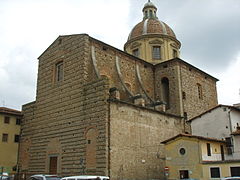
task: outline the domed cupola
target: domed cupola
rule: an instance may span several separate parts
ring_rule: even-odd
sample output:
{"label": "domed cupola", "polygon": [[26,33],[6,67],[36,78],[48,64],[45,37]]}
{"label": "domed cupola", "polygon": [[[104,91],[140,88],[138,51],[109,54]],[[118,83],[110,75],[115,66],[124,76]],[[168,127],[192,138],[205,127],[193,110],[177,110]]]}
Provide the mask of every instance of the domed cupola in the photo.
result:
{"label": "domed cupola", "polygon": [[124,46],[124,50],[127,52],[145,60],[154,64],[158,63],[174,58],[179,57],[179,51],[181,44],[177,39],[175,34],[171,28],[165,23],[159,20],[157,16],[157,7],[149,0],[144,6],[142,11],[143,13],[143,20],[134,27],[130,33],[127,41]]}

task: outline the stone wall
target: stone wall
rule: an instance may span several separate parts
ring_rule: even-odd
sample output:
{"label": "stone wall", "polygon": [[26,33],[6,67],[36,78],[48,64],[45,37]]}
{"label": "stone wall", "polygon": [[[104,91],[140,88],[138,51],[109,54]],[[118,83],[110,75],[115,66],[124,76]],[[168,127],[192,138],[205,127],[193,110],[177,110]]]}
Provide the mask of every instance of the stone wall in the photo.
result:
{"label": "stone wall", "polygon": [[[87,35],[61,36],[39,57],[39,65],[36,104],[32,105],[23,106],[24,119],[22,129],[23,129],[20,156],[21,171],[26,171],[31,174],[40,173],[49,173],[49,158],[53,156],[58,157],[57,172],[60,175],[73,175],[82,173],[106,175],[107,164],[106,155],[106,130],[107,104],[106,100],[108,96],[109,85],[107,79],[94,79],[88,81],[90,74],[88,74],[90,57],[89,50],[89,40]],[[63,61],[64,71],[64,80],[57,82],[55,78],[56,65],[59,61]],[[94,147],[96,155],[94,159],[86,157],[89,152],[89,144],[95,143]],[[96,133],[95,142],[87,133],[94,130]],[[23,162],[25,157],[29,159],[28,162]]]}
{"label": "stone wall", "polygon": [[109,122],[110,136],[110,175],[112,180],[121,179],[163,179],[164,173],[164,146],[159,143],[173,136],[183,132],[184,127],[183,120],[179,117],[166,114],[140,107],[116,101],[110,103],[110,118]]}

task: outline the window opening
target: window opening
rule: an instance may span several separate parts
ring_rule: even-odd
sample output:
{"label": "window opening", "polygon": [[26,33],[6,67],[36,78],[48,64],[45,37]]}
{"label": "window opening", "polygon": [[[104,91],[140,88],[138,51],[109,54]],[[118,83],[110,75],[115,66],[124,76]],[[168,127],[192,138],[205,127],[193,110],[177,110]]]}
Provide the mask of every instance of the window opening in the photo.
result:
{"label": "window opening", "polygon": [[152,53],[153,60],[154,59],[161,59],[161,47],[159,46],[153,46]]}
{"label": "window opening", "polygon": [[211,148],[210,143],[207,143],[207,155],[210,156],[211,156]]}
{"label": "window opening", "polygon": [[169,109],[170,107],[170,97],[169,86],[169,82],[168,78],[164,77],[164,79],[163,77],[161,81],[162,87],[162,99],[166,104],[166,109]]}
{"label": "window opening", "polygon": [[2,142],[8,142],[8,134],[3,133],[2,136]]}
{"label": "window opening", "polygon": [[60,62],[56,64],[56,81],[58,82],[63,80],[63,62]]}
{"label": "window opening", "polygon": [[139,57],[140,53],[139,54],[139,49],[134,49],[132,52],[133,55],[137,57]]}
{"label": "window opening", "polygon": [[215,168],[210,168],[211,178],[220,178],[220,169],[217,167],[213,167]]}
{"label": "window opening", "polygon": [[9,124],[10,122],[10,117],[6,116],[4,118],[4,123]]}

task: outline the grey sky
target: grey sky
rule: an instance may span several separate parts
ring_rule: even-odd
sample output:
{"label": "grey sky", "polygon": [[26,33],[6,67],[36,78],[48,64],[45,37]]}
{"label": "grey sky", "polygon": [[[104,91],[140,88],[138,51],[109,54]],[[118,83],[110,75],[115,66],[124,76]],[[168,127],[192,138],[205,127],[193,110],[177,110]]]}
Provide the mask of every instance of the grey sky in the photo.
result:
{"label": "grey sky", "polygon": [[[0,0],[0,7],[0,106],[4,105],[11,108],[21,109],[21,105],[35,100],[37,72],[37,57],[60,35],[86,33],[93,37],[118,48],[121,49],[126,41],[129,33],[134,26],[142,20],[142,7],[148,0],[93,0],[89,1],[81,0],[6,0]],[[182,59],[203,70],[219,79],[218,86],[218,91],[219,103],[228,104],[238,103],[240,99],[238,91],[240,87],[240,38],[239,34],[240,30],[240,0],[153,0],[152,1],[158,8],[158,18],[168,24],[174,31],[178,39],[182,42],[181,55]]]}

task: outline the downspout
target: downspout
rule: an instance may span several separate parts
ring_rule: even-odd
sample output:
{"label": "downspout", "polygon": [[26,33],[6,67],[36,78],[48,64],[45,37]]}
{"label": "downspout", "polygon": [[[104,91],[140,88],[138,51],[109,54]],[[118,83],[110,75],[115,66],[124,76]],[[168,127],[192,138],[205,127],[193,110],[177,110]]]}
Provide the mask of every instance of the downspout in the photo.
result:
{"label": "downspout", "polygon": [[231,110],[228,111],[228,116],[230,128],[230,134],[232,134],[233,130],[232,132],[232,128],[231,115],[230,114]]}

